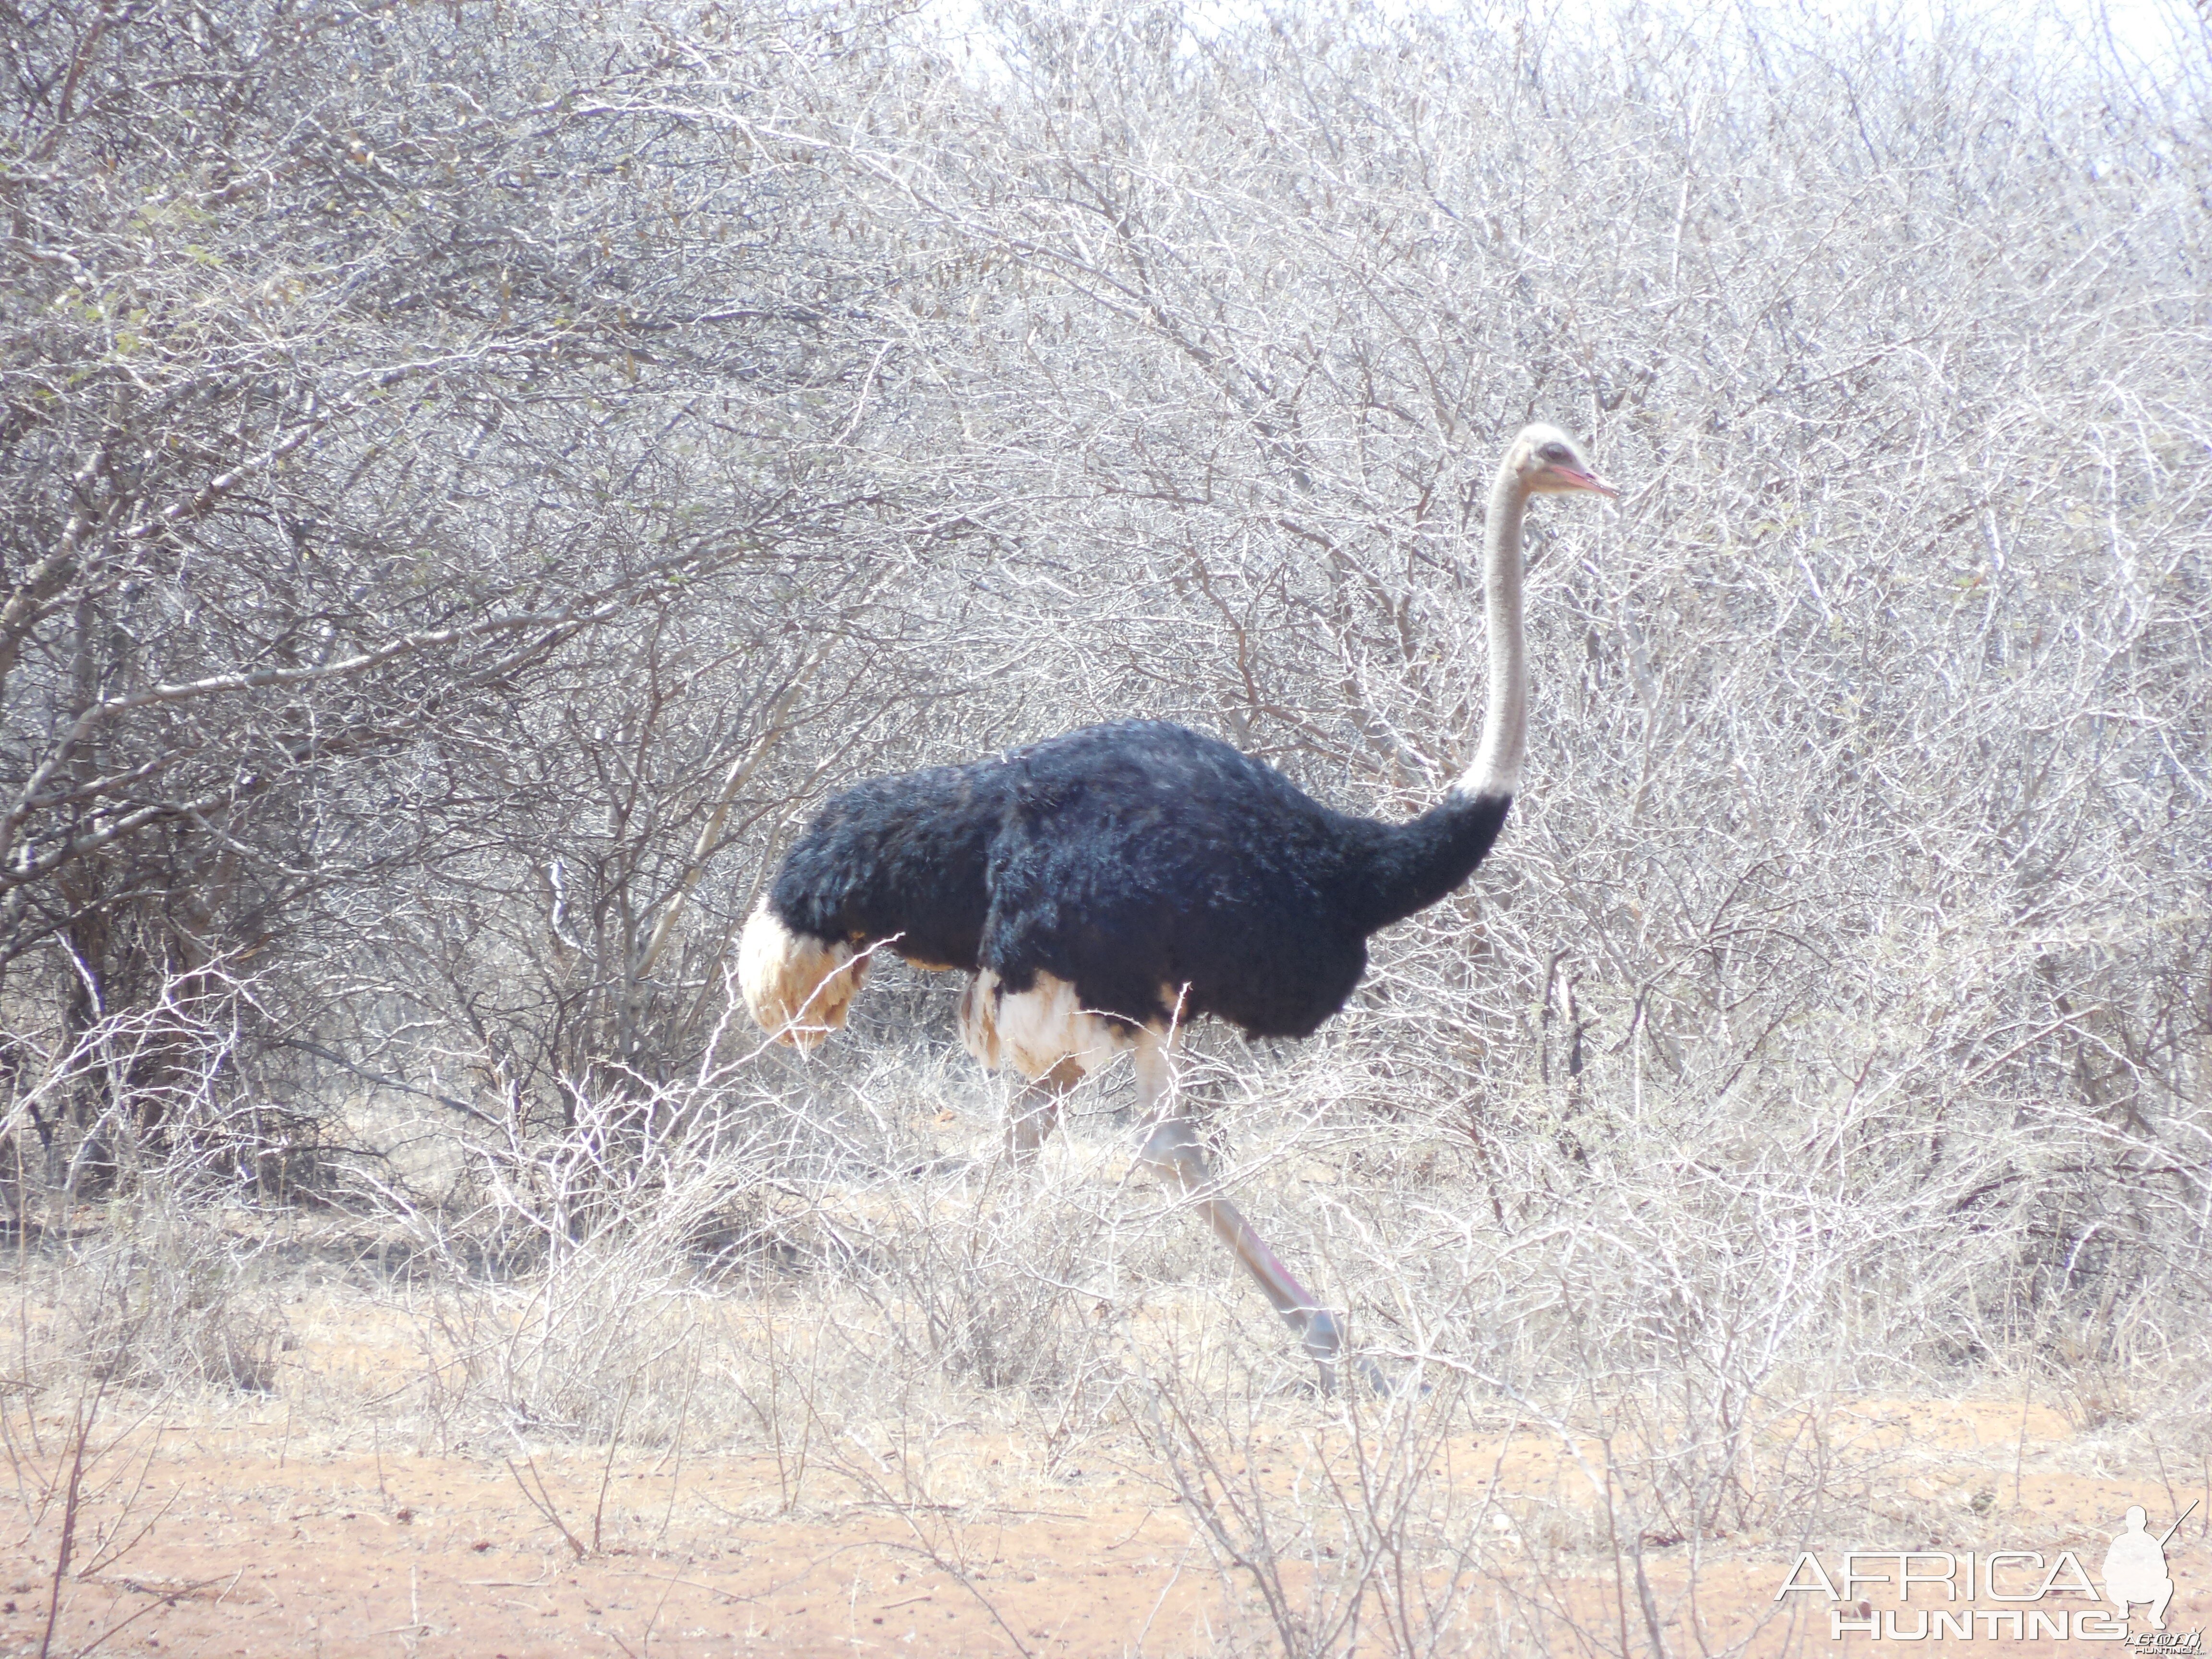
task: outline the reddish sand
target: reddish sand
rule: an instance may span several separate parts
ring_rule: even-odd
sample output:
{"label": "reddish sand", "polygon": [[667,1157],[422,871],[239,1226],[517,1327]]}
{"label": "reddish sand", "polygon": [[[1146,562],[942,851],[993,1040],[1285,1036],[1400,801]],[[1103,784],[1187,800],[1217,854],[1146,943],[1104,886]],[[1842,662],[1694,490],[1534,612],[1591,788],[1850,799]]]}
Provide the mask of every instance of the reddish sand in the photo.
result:
{"label": "reddish sand", "polygon": [[[539,1455],[534,1466],[325,1448],[304,1456],[277,1424],[140,1431],[94,1466],[50,1651],[229,1655],[1173,1655],[1280,1650],[1245,1579],[1222,1577],[1182,1507],[1151,1471],[1100,1468],[1032,1482],[1008,1508],[931,1504],[890,1464],[874,1490],[824,1480],[801,1512],[775,1516],[776,1469],[769,1459],[721,1455],[667,1464]],[[2128,1504],[2144,1504],[2156,1531],[2191,1497],[2077,1438],[2053,1413],[2013,1404],[1886,1403],[1858,1408],[1863,1433],[1901,1440],[1898,1502],[1926,1505],[1929,1547],[2074,1551],[2094,1575]],[[1889,1644],[1830,1637],[1830,1602],[1815,1595],[1775,1598],[1796,1555],[1796,1542],[1755,1536],[1706,1547],[1694,1567],[1681,1545],[1646,1549],[1647,1579],[1668,1653],[1881,1653]],[[1501,1517],[1501,1542],[1442,1651],[1595,1652],[1650,1650],[1637,1587],[1607,1556],[1521,1550]],[[44,1639],[60,1514],[52,1505],[25,1540],[28,1506],[7,1528],[0,1652],[35,1655]],[[2202,1504],[2168,1548],[2175,1633],[2212,1624],[2212,1564]],[[1503,1461],[1502,1512],[1522,1488],[1559,1489],[1559,1460],[1533,1438]],[[1989,1637],[1911,1648],[1942,1654],[2021,1650],[1996,1626]],[[2033,1651],[2118,1653],[2122,1644],[2037,1642]],[[20,1489],[34,1493],[54,1468],[27,1457]],[[1371,1620],[1358,1651],[1391,1650]],[[46,1418],[40,1429],[51,1458],[65,1425]],[[1827,1571],[1841,1571],[1839,1541],[1820,1550]],[[2055,1595],[2043,1605],[2079,1610],[2087,1600]],[[1872,1615],[1895,1602],[1873,1591]]]}

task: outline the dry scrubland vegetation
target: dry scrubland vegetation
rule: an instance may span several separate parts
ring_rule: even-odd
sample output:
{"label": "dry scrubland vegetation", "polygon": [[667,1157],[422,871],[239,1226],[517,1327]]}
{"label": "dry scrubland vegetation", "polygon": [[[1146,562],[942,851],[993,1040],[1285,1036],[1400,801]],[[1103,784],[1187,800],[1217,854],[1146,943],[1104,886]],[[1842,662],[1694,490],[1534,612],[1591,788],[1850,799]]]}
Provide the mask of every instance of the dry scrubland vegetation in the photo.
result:
{"label": "dry scrubland vegetation", "polygon": [[[6,280],[0,287],[0,1073],[8,1307],[0,1395],[28,1607],[83,1595],[175,1524],[112,1481],[153,1425],[278,1422],[288,1442],[466,1459],[593,1549],[591,1469],[731,1460],[720,1501],[750,1516],[892,1515],[918,1559],[958,1565],[962,1509],[1006,1498],[985,1441],[1041,1480],[1109,1466],[1151,1490],[1230,1589],[1209,1627],[1224,1651],[1462,1652],[1679,1650],[1683,1593],[1729,1551],[1995,1536],[2014,1485],[1917,1496],[1857,1401],[1980,1396],[2059,1413],[2131,1471],[2203,1480],[2211,1183],[2212,40],[2148,70],[2090,29],[1945,27],[1923,39],[1758,9],[1389,19],[1335,4],[1196,31],[1172,8],[989,7],[988,52],[941,42],[895,6],[143,3],[25,5],[0,17]],[[732,1018],[728,947],[779,846],[832,785],[1137,712],[1221,733],[1340,806],[1401,816],[1440,792],[1480,719],[1479,512],[1497,446],[1531,416],[1576,428],[1625,494],[1613,510],[1532,515],[1529,787],[1470,890],[1389,933],[1346,1015],[1294,1050],[1203,1042],[1188,1076],[1255,1216],[1425,1398],[1316,1397],[1290,1342],[1188,1217],[1127,1171],[1126,1079],[1088,1088],[1045,1169],[1019,1178],[996,1155],[996,1094],[951,1047],[949,984],[886,969],[842,1040],[803,1064]],[[1553,1475],[1489,1454],[1510,1431],[1553,1449]]]}

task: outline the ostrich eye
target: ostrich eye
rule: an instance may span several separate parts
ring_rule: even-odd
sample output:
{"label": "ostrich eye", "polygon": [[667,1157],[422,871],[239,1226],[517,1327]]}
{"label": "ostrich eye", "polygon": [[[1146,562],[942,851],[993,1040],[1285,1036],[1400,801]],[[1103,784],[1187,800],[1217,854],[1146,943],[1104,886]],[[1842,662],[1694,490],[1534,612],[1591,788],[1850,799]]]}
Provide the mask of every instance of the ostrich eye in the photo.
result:
{"label": "ostrich eye", "polygon": [[1565,462],[1571,459],[1568,453],[1563,447],[1557,444],[1546,445],[1539,453],[1540,459],[1548,463],[1555,464]]}

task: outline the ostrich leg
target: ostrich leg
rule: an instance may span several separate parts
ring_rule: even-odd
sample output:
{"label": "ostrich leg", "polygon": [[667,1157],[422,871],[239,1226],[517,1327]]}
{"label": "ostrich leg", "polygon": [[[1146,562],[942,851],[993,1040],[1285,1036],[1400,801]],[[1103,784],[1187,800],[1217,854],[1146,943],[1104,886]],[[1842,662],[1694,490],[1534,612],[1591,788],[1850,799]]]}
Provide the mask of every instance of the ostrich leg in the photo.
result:
{"label": "ostrich leg", "polygon": [[1085,1072],[1071,1055],[1039,1077],[1018,1085],[1010,1105],[1006,1127],[1007,1150],[1017,1166],[1033,1166],[1044,1143],[1057,1128],[1062,1096],[1081,1080]]}
{"label": "ostrich leg", "polygon": [[[1194,1199],[1217,1236],[1231,1251],[1319,1365],[1323,1390],[1333,1391],[1345,1344],[1340,1319],[1319,1303],[1261,1237],[1232,1202],[1222,1195],[1193,1125],[1176,1102],[1172,1087],[1170,1039],[1146,1029],[1138,1038],[1134,1059],[1146,1137],[1139,1161],[1172,1181],[1184,1194]],[[1363,1377],[1380,1394],[1391,1392],[1387,1376],[1370,1360],[1357,1361]]]}

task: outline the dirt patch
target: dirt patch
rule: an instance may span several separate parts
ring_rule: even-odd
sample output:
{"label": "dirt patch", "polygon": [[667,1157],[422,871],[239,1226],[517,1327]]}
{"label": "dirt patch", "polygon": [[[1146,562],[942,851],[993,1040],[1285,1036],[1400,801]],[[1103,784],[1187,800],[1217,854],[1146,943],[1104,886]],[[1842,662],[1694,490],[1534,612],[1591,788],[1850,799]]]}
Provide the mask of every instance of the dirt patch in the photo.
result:
{"label": "dirt patch", "polygon": [[[145,1424],[113,1443],[92,1471],[51,1650],[229,1655],[927,1654],[1196,1655],[1277,1645],[1249,1572],[1219,1570],[1185,1503],[1153,1470],[1103,1463],[1043,1477],[1023,1472],[1020,1449],[977,1434],[939,1442],[926,1471],[876,1453],[832,1495],[782,1511],[774,1460],[740,1455],[647,1460],[532,1453],[513,1462],[334,1446],[303,1450],[275,1420],[179,1430]],[[1776,1598],[1803,1541],[1756,1535],[1699,1546],[1655,1540],[1608,1557],[1540,1548],[1524,1494],[1571,1499],[1572,1455],[1521,1434],[1459,1449],[1454,1466],[1504,1478],[1489,1527],[1480,1595],[1469,1597],[1456,1640],[1463,1652],[1645,1650],[1654,1625],[1669,1652],[1830,1653],[1888,1651],[1927,1607],[1947,1608],[1929,1558],[1904,1605],[1879,1582],[1853,1584],[1866,1609],[1810,1593]],[[1869,1434],[1906,1437],[1893,1498],[1920,1515],[1922,1537],[1887,1539],[1891,1548],[1986,1552],[2072,1550],[2094,1576],[2129,1504],[2144,1504],[2157,1529],[2193,1496],[2105,1467],[2113,1455],[2051,1410],[2017,1402],[1866,1401],[1837,1413]],[[44,1638],[58,1516],[51,1507],[8,1566],[0,1638],[9,1653],[35,1653]],[[2200,1506],[2167,1549],[2176,1592],[2166,1623],[2181,1633],[2212,1624],[2212,1563]],[[1334,1562],[1322,1550],[1280,1570],[1281,1582],[1325,1606]],[[1286,1449],[1256,1485],[1289,1502],[1314,1472]],[[1975,1634],[1921,1651],[2004,1651],[2014,1626],[1968,1624]],[[1867,1539],[1813,1545],[1820,1571],[1839,1577],[1846,1549]],[[2034,1607],[2077,1613],[2092,1604],[2062,1583]],[[1901,1614],[1878,1638],[1832,1630],[1832,1612],[1852,1624]],[[945,1470],[988,1499],[937,1502]],[[65,1444],[68,1424],[58,1417],[40,1425],[50,1452]],[[2018,1594],[2025,1565],[2014,1560],[2005,1588]]]}

